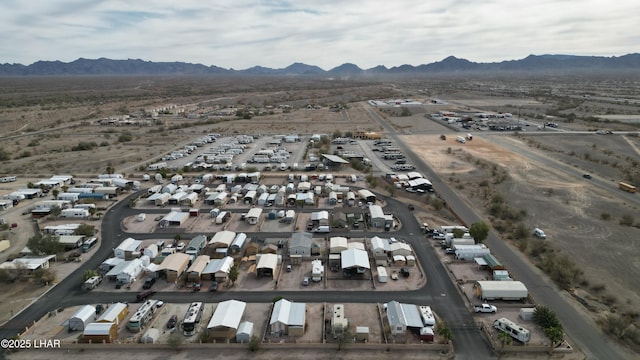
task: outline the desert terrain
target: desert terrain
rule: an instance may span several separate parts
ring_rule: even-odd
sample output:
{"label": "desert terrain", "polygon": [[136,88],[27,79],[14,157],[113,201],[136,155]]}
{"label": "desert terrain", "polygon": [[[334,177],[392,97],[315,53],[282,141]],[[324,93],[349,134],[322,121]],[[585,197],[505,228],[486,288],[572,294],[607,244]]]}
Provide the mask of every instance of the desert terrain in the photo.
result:
{"label": "desert terrain", "polygon": [[[394,108],[377,110],[419,157],[484,217],[491,226],[530,257],[530,261],[542,268],[553,253],[570,259],[569,273],[561,273],[558,281],[598,320],[611,313],[630,318],[637,324],[640,305],[640,262],[638,200],[628,201],[615,185],[622,180],[640,184],[639,164],[638,106],[624,100],[637,93],[634,85],[610,86],[625,79],[563,79],[565,86],[556,85],[555,79],[436,79],[390,84],[385,82],[327,81],[301,82],[286,79],[276,83],[260,80],[173,78],[115,78],[9,79],[0,95],[0,158],[0,175],[16,175],[21,181],[65,173],[77,175],[106,172],[107,167],[138,178],[147,164],[157,161],[163,154],[207,133],[237,134],[336,133],[382,130],[366,111],[368,99],[412,98],[429,105],[410,108],[408,115]],[[513,134],[473,129],[474,139],[462,145],[454,140],[460,128],[425,116],[443,110],[461,112],[500,112],[516,114],[533,125]],[[519,216],[515,220],[493,210],[497,197]],[[545,244],[533,238],[529,229],[542,226],[550,239]],[[537,132],[534,124],[542,125],[549,120],[559,124],[561,131]],[[100,120],[127,115],[134,122],[105,125]],[[3,238],[24,237],[28,232],[5,230],[0,233]],[[21,220],[20,230],[29,220],[14,211],[11,222]],[[613,130],[613,135],[593,135],[599,129]],[[427,200],[422,202],[426,215],[434,212]],[[233,109],[250,110],[250,115],[236,116]],[[581,173],[592,174],[597,183],[582,178]],[[592,134],[561,133],[566,130],[586,131]],[[24,289],[21,299],[31,298],[28,289]],[[343,106],[343,111],[330,111],[332,106]],[[442,99],[445,103],[429,104],[432,99]],[[11,189],[0,185],[1,196]],[[222,111],[231,109],[232,115],[220,115]],[[446,142],[439,139],[439,134],[447,134]],[[638,338],[624,341],[637,345]],[[631,224],[620,224],[631,216]],[[376,191],[386,192],[382,185]]]}

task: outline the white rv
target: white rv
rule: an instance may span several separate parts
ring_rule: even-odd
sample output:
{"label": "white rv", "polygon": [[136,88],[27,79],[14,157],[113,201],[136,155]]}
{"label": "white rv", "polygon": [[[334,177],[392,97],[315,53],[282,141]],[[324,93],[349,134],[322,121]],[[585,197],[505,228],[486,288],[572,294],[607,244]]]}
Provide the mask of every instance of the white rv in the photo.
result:
{"label": "white rv", "polygon": [[465,138],[461,136],[457,136],[456,139],[458,142],[463,144],[466,143],[466,139]]}
{"label": "white rv", "polygon": [[508,333],[512,337],[520,342],[525,343],[530,340],[530,331],[522,327],[510,320],[506,318],[501,318],[496,320],[495,320],[493,325],[496,330]]}

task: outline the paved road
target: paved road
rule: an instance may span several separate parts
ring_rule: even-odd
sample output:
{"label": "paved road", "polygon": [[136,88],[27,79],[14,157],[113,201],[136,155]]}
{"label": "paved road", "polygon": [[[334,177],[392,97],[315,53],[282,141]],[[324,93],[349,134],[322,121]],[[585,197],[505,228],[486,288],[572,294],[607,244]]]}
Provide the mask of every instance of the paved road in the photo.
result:
{"label": "paved road", "polygon": [[[576,309],[572,300],[568,300],[568,295],[559,288],[534,266],[529,263],[518,250],[511,247],[499,237],[497,233],[491,231],[485,243],[490,247],[492,252],[508,269],[515,278],[525,283],[531,295],[538,304],[546,306],[554,310],[569,336],[580,348],[585,354],[587,359],[624,359],[632,357],[617,344],[611,341],[607,337],[588,316]],[[470,224],[480,221],[485,221],[472,206],[459,197],[447,184],[442,181],[433,170],[400,141],[394,130],[374,111],[370,109],[370,114],[385,128],[386,132],[403,150],[407,156],[425,176],[429,178],[441,198],[446,199],[448,207],[459,217],[464,224]],[[537,156],[521,149],[519,153],[526,156]],[[559,166],[558,162],[553,166]]]}

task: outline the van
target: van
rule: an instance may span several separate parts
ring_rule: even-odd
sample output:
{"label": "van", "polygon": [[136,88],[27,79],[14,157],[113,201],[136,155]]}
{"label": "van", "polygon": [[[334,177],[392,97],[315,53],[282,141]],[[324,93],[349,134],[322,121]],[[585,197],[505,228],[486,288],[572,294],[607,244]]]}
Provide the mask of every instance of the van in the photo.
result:
{"label": "van", "polygon": [[536,228],[534,230],[534,235],[537,237],[542,239],[546,239],[546,235],[542,229]]}
{"label": "van", "polygon": [[143,302],[156,293],[156,291],[152,290],[146,290],[137,294],[136,299],[139,302]]}
{"label": "van", "polygon": [[331,231],[329,226],[323,225],[325,226],[320,226],[314,231],[317,233],[329,233]]}

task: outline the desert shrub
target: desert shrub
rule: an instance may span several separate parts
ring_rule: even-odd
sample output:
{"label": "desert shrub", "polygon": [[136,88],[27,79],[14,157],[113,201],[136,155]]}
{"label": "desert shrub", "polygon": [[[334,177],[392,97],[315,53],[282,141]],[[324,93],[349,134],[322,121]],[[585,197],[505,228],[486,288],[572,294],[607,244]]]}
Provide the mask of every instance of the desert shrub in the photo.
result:
{"label": "desert shrub", "polygon": [[623,315],[609,314],[602,320],[600,322],[604,332],[620,340],[631,339],[635,338],[637,336],[636,332],[633,327],[633,318]]}
{"label": "desert shrub", "polygon": [[575,263],[571,261],[569,257],[565,255],[552,254],[548,254],[543,257],[539,264],[543,271],[545,271],[556,284],[563,289],[567,290],[575,284],[580,282],[583,272],[582,270],[578,269]]}
{"label": "desert shrub", "polygon": [[620,225],[627,226],[632,226],[634,222],[634,220],[632,216],[628,214],[626,214],[621,217],[620,222],[619,220]]}
{"label": "desert shrub", "polygon": [[8,161],[10,159],[10,155],[4,148],[0,148],[0,161]]}
{"label": "desert shrub", "polygon": [[129,132],[125,131],[126,132],[121,133],[119,137],[118,138],[118,142],[129,142],[133,140],[133,134]]}
{"label": "desert shrub", "polygon": [[513,231],[513,235],[515,239],[524,239],[528,238],[529,234],[529,229],[521,222],[515,226],[515,227]]}
{"label": "desert shrub", "polygon": [[90,150],[98,146],[99,145],[95,142],[88,142],[80,141],[77,145],[72,147],[71,150],[72,151],[79,151]]}
{"label": "desert shrub", "polygon": [[604,212],[600,214],[600,218],[603,220],[607,221],[611,219],[611,214]]}

